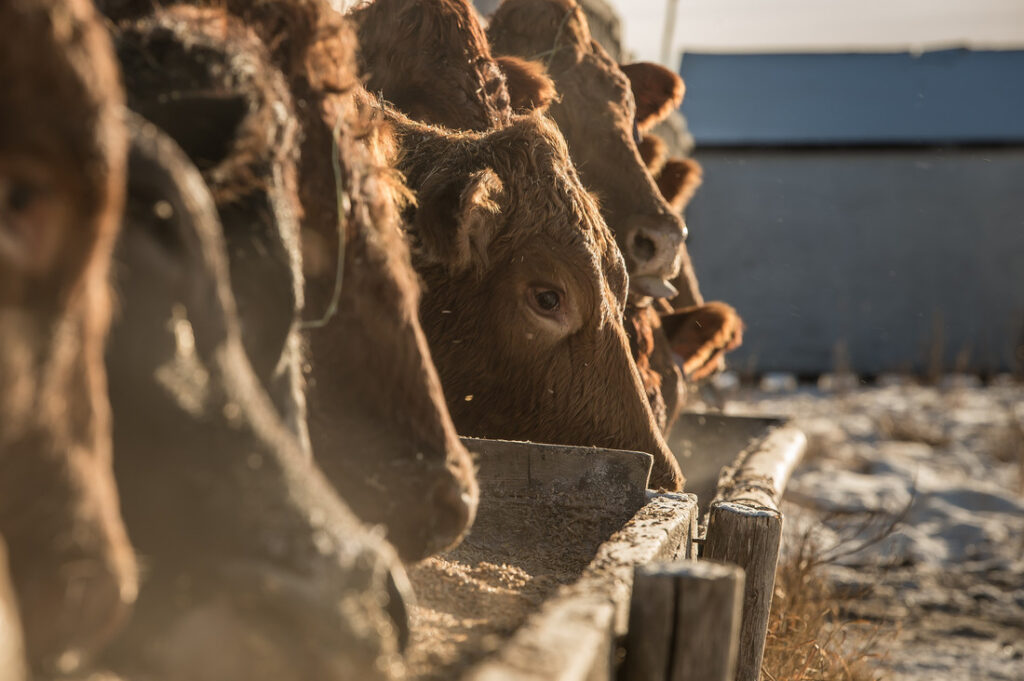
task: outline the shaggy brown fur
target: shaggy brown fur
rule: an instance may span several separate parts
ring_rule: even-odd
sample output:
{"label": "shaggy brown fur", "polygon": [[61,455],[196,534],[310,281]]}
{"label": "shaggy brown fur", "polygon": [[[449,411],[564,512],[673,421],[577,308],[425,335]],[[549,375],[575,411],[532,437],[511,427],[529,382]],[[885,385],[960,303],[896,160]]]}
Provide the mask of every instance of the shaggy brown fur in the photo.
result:
{"label": "shaggy brown fur", "polygon": [[[396,207],[404,198],[404,189],[390,170],[391,144],[385,132],[370,117],[370,101],[357,84],[352,27],[321,0],[272,0],[258,3],[226,0],[227,7],[252,27],[270,49],[273,62],[285,75],[297,107],[303,135],[299,173],[300,198],[305,217],[302,236],[306,278],[307,339],[311,355],[308,400],[310,434],[316,459],[356,513],[366,521],[386,523],[390,539],[406,560],[416,560],[455,544],[473,520],[478,496],[472,461],[455,433],[418,318],[418,285],[399,224]],[[345,258],[339,272],[338,254]],[[345,240],[339,245],[339,228]]]}
{"label": "shaggy brown fur", "polygon": [[366,79],[366,87],[415,119],[452,128],[483,130],[507,125],[511,112],[510,99],[503,74],[491,56],[486,37],[470,4],[465,0],[377,0],[354,10],[349,15],[357,31],[360,69]]}
{"label": "shaggy brown fur", "polygon": [[535,110],[545,110],[557,97],[557,92],[553,82],[540,62],[521,59],[513,56],[500,56],[495,58],[506,79],[506,84],[511,100],[511,107],[514,113],[525,114]]}
{"label": "shaggy brown fur", "polygon": [[121,312],[111,333],[108,366],[114,419],[115,467],[126,522],[147,567],[134,615],[101,661],[126,679],[174,679],[181,681],[331,681],[345,677],[382,681],[397,660],[399,635],[406,627],[403,603],[394,586],[403,581],[403,571],[392,550],[354,518],[281,422],[246,357],[228,275],[228,256],[214,203],[198,172],[176,144],[153,126],[135,121],[126,219],[117,250],[116,283],[121,294]]}
{"label": "shaggy brown fur", "polygon": [[643,136],[638,147],[641,158],[648,171],[653,177],[657,177],[667,159],[667,146],[661,138],[650,133]]}
{"label": "shaggy brown fur", "polygon": [[[218,8],[240,18],[267,46],[273,64],[284,74],[301,126],[299,194],[303,216],[301,240],[305,287],[305,334],[310,356],[307,379],[309,428],[313,452],[333,483],[363,520],[387,525],[389,538],[406,560],[415,560],[455,544],[475,516],[478,493],[471,459],[454,431],[417,317],[418,282],[408,262],[408,252],[399,227],[396,205],[405,200],[405,190],[390,169],[391,142],[370,116],[371,104],[358,82],[354,50],[356,42],[350,22],[336,13],[325,0],[194,0],[188,4]],[[135,17],[157,0],[102,0],[111,17]]]}
{"label": "shaggy brown fur", "polygon": [[693,159],[672,158],[667,160],[656,177],[658,187],[665,199],[674,210],[681,213],[689,203],[696,191],[703,182],[703,167]]}
{"label": "shaggy brown fur", "polygon": [[[658,289],[653,282],[670,279],[681,272],[687,295],[696,304],[702,300],[684,243],[684,222],[663,199],[638,150],[634,137],[634,123],[650,125],[656,115],[645,109],[670,110],[678,92],[663,87],[662,78],[648,77],[647,70],[661,72],[650,65],[636,64],[630,68],[637,80],[634,85],[623,71],[591,37],[587,23],[575,0],[505,0],[490,20],[488,34],[494,53],[543,60],[561,98],[550,105],[549,111],[566,138],[575,163],[586,187],[600,196],[602,213],[622,249],[630,275],[634,299],[649,296]],[[638,109],[637,100],[641,101],[645,110]],[[637,119],[638,112],[649,119]]]}
{"label": "shaggy brown fur", "polygon": [[403,152],[398,166],[417,195],[417,206],[408,210],[416,266],[426,284],[422,318],[455,422],[463,433],[476,436],[643,450],[655,455],[652,486],[678,490],[684,479],[657,429],[621,325],[628,280],[622,259],[592,197],[584,190],[571,165],[563,137],[542,115],[521,117],[505,128],[485,134],[457,133],[414,123],[394,112],[395,127]]}
{"label": "shaggy brown fur", "polygon": [[86,0],[13,0],[0,3],[0,212],[0,531],[9,548],[11,574],[19,599],[30,663],[38,672],[49,671],[66,652],[87,656],[110,637],[136,596],[136,567],[121,519],[111,470],[109,409],[101,354],[111,312],[107,278],[111,249],[122,209],[126,136],[120,112],[123,100],[113,52],[106,33]]}
{"label": "shaggy brown fur", "polygon": [[245,346],[258,375],[299,440],[308,448],[297,322],[303,304],[297,176],[299,133],[291,100],[282,76],[270,63],[263,45],[238,19],[224,16],[223,11],[177,6],[140,21],[123,23],[117,34],[118,53],[123,65],[129,105],[173,137],[203,172],[203,176],[216,201],[227,242],[233,291],[236,297]]}
{"label": "shaggy brown fur", "polygon": [[[473,82],[481,64],[492,63],[489,50],[467,2],[448,0],[418,2],[379,0],[368,8],[356,12],[363,49],[363,65],[371,74],[370,88],[382,83],[381,94],[413,118],[454,128],[486,130],[506,127],[510,120],[507,106],[486,125],[473,112],[494,109],[484,87],[476,87],[472,106],[450,107],[455,94],[440,97],[443,106],[424,96],[412,106],[401,93],[426,89],[445,91],[452,83]],[[420,206],[415,215],[413,230],[420,247],[420,255],[449,277],[462,278],[467,270],[488,269],[490,262],[489,247],[494,238],[494,219],[501,210],[497,199],[512,190],[487,166],[467,176],[462,168],[437,168],[428,185],[420,188]],[[481,415],[481,409],[500,409],[476,397],[487,381],[459,382],[452,378],[455,363],[463,361],[455,356],[439,361],[452,412],[463,432],[529,439],[552,438],[552,434],[539,435],[535,425],[508,422],[508,416]],[[510,106],[520,110],[543,108],[554,97],[554,87],[539,63],[508,56],[497,58],[514,99]],[[378,45],[383,35],[391,38],[390,24],[396,22],[411,29],[403,43],[417,46],[410,56],[389,41],[384,49]],[[441,310],[438,318],[438,304],[430,295],[424,305],[424,322],[429,329],[438,329],[434,322],[447,322],[452,310]],[[435,357],[448,356],[446,349],[462,344],[445,329],[430,336]],[[446,50],[457,44],[459,57],[433,58],[430,52],[437,35],[446,36]],[[595,434],[570,426],[556,436],[571,443],[590,442]],[[511,397],[524,405],[539,398],[528,393],[531,388],[543,397],[546,389],[520,377],[524,394]],[[478,224],[475,230],[452,229],[453,217]],[[525,258],[532,248],[524,245],[522,254],[505,250],[503,257]],[[583,352],[574,371],[587,367],[594,360]],[[566,409],[579,410],[577,393],[570,395]],[[532,406],[522,407],[531,411],[525,420],[545,417]],[[406,159],[423,153],[421,149],[405,148]],[[481,336],[480,347],[493,345],[490,336]],[[429,64],[431,68],[411,67],[413,61]],[[571,262],[574,249],[566,249],[566,258]],[[486,358],[491,364],[508,359]],[[528,203],[513,202],[522,211]],[[549,369],[545,365],[535,382]],[[467,280],[466,286],[472,288],[476,283]],[[428,277],[430,291],[436,286]],[[658,475],[665,479],[659,463]],[[657,375],[641,372],[647,378]]]}
{"label": "shaggy brown fur", "polygon": [[512,114],[546,106],[555,94],[554,87],[541,65],[514,58],[494,59],[484,32],[470,3],[466,0],[376,0],[349,13],[357,30],[360,69],[366,80],[366,88],[415,120],[456,129],[484,131],[506,126]]}

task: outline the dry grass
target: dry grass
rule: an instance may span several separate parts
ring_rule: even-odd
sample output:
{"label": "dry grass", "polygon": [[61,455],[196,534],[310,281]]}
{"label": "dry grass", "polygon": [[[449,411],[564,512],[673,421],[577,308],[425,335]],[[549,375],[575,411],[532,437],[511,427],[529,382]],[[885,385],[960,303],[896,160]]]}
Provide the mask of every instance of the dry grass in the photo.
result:
{"label": "dry grass", "polygon": [[803,535],[794,550],[782,558],[778,567],[762,668],[763,677],[769,681],[875,681],[879,677],[871,671],[867,661],[878,654],[879,630],[877,625],[869,636],[859,634],[855,643],[848,630],[850,623],[841,621],[840,614],[842,600],[820,572],[827,559],[818,549],[808,535]]}
{"label": "dry grass", "polygon": [[943,447],[950,444],[950,440],[939,425],[909,414],[893,415],[885,414],[878,420],[878,429],[883,436],[891,440],[922,443],[934,447]]}
{"label": "dry grass", "polygon": [[992,455],[996,460],[1006,463],[1016,464],[1017,470],[1017,489],[1018,493],[1024,494],[1024,424],[1018,421],[1014,413],[1010,412],[1008,416],[1008,422],[1003,426],[994,430],[989,439],[989,445]]}

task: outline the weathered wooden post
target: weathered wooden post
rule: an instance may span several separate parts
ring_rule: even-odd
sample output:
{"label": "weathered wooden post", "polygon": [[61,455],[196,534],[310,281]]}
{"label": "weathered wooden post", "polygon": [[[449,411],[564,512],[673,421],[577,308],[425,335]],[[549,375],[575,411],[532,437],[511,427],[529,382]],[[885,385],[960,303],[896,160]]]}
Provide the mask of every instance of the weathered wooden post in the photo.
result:
{"label": "weathered wooden post", "polygon": [[704,554],[706,558],[726,561],[743,567],[746,575],[743,602],[743,614],[740,635],[741,646],[736,681],[757,681],[760,677],[760,671],[764,650],[776,568],[782,536],[782,516],[776,509],[756,508],[728,502],[718,502],[711,508]]}
{"label": "weathered wooden post", "polygon": [[782,428],[773,433],[733,467],[724,470],[719,482],[718,493],[710,508],[703,558],[733,563],[743,568],[746,575],[736,681],[758,681],[763,657],[776,568],[781,544],[783,519],[778,505],[790,475],[806,448],[806,438],[800,431],[790,428]]}
{"label": "weathered wooden post", "polygon": [[708,561],[682,561],[637,567],[635,572],[625,656],[618,681],[734,681],[739,640],[744,574],[738,566]]}

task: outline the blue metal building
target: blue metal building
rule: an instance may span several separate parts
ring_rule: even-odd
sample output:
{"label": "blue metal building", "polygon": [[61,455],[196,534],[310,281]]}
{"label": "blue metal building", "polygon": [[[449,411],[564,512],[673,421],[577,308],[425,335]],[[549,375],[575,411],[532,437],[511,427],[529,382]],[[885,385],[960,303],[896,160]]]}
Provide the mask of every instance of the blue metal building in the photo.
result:
{"label": "blue metal building", "polygon": [[692,253],[705,297],[733,302],[749,324],[744,348],[738,352],[733,365],[814,374],[832,369],[837,345],[845,346],[854,369],[864,373],[934,369],[938,357],[943,370],[1018,371],[1024,366],[1024,51],[949,50],[922,54],[685,54],[680,67],[688,92],[682,109],[699,146],[694,156],[705,165],[705,183],[688,211]]}

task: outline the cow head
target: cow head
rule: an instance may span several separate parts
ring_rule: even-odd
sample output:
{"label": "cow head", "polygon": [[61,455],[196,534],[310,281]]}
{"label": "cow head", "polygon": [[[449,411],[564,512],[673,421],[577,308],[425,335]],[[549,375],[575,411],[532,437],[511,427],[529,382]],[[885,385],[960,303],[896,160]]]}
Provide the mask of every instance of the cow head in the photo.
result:
{"label": "cow head", "polygon": [[566,139],[585,186],[599,196],[602,214],[614,233],[624,255],[629,270],[632,299],[671,296],[673,289],[667,282],[681,272],[688,296],[697,304],[702,301],[684,244],[685,226],[679,215],[663,200],[637,149],[641,134],[678,105],[683,89],[679,77],[658,65],[642,63],[619,67],[591,37],[585,17],[575,0],[506,0],[493,15],[487,31],[495,54],[511,54],[544,61],[560,97],[548,107]]}
{"label": "cow head", "polygon": [[415,119],[454,128],[483,130],[507,124],[511,111],[509,95],[502,72],[491,56],[486,37],[470,4],[465,0],[429,0],[421,3],[404,0],[377,0],[352,11],[349,15],[358,32],[360,70],[367,75],[366,88],[373,93],[379,93],[389,102]]}
{"label": "cow head", "polygon": [[111,249],[122,207],[127,140],[121,115],[123,96],[109,38],[87,1],[25,0],[0,3],[0,218],[0,531],[9,548],[11,574],[18,598],[30,662],[40,674],[73,666],[109,638],[128,610],[136,591],[136,566],[121,520],[111,470],[109,409],[102,355],[110,311],[107,277]]}
{"label": "cow head", "polygon": [[678,489],[683,479],[655,425],[621,325],[628,281],[623,261],[593,198],[582,188],[558,129],[541,115],[521,117],[504,129],[485,134],[455,133],[413,123],[398,114],[391,114],[403,153],[398,164],[418,200],[407,212],[417,269],[425,281],[422,319],[455,423],[467,435],[644,450],[655,455],[652,485]]}
{"label": "cow head", "polygon": [[366,90],[375,93],[413,119],[454,129],[482,131],[507,125],[513,113],[544,108],[555,95],[554,87],[539,64],[512,57],[493,58],[484,32],[470,3],[466,0],[377,0],[348,14],[358,31],[360,71],[366,75]]}
{"label": "cow head", "polygon": [[349,24],[322,1],[252,3],[232,0],[227,3],[271,48],[271,60],[287,78],[302,129],[299,175],[306,304],[303,323],[310,356],[307,370],[309,425],[314,456],[360,518],[387,526],[388,536],[405,560],[416,560],[457,543],[474,518],[478,496],[472,460],[456,435],[418,317],[418,284],[400,228],[396,205],[407,194],[390,167],[392,146],[369,117],[369,98],[359,86],[354,57],[355,33]]}
{"label": "cow head", "polygon": [[126,523],[147,568],[134,615],[102,661],[127,678],[172,678],[184,681],[287,680],[388,677],[406,621],[401,594],[404,574],[392,551],[354,519],[282,423],[244,353],[227,270],[228,260],[214,203],[197,169],[169,138],[145,123],[135,122],[125,224],[117,248],[115,273],[122,311],[112,331],[108,359],[114,421],[115,469]]}
{"label": "cow head", "polygon": [[200,169],[214,197],[227,242],[232,288],[236,298],[244,346],[258,376],[300,442],[308,447],[304,398],[301,386],[301,353],[296,323],[303,304],[297,176],[299,134],[293,104],[281,73],[270,64],[267,52],[257,37],[239,20],[219,10],[177,6],[133,22],[123,21],[115,35],[118,54],[122,63],[129,106],[172,136]]}

